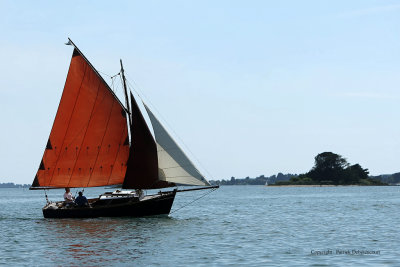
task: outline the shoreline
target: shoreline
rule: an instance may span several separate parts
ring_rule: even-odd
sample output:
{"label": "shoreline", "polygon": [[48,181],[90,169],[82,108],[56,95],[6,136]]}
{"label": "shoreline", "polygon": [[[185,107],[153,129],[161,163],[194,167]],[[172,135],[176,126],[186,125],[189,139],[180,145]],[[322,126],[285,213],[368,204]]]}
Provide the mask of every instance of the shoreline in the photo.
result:
{"label": "shoreline", "polygon": [[265,187],[349,187],[366,186],[396,186],[394,185],[265,185]]}
{"label": "shoreline", "polygon": [[266,187],[329,187],[346,186],[361,186],[359,185],[266,185]]}

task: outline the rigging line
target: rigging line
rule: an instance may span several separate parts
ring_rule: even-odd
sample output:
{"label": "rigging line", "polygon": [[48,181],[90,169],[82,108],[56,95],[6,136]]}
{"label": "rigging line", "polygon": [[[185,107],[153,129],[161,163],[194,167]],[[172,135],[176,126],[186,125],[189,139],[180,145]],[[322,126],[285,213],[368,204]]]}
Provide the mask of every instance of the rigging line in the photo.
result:
{"label": "rigging line", "polygon": [[46,189],[44,190],[46,202],[48,204],[50,204],[50,202],[48,198],[48,196],[46,192]]}
{"label": "rigging line", "polygon": [[[180,141],[184,146],[186,150],[190,152],[191,155],[202,168],[209,175],[210,179],[214,179],[213,175],[209,172],[195,155],[189,148],[180,136],[175,132],[173,128],[161,114],[155,106],[150,100],[146,101],[148,103],[152,106],[157,113],[158,116],[162,118],[162,119],[165,123],[172,131],[174,134]],[[127,81],[128,83],[132,88],[138,95],[143,102],[143,100],[141,96],[142,95],[147,99],[149,98],[143,93],[142,92],[142,90],[137,89],[137,90],[133,87],[132,83],[131,85],[128,79]],[[137,86],[135,87],[140,87],[133,79],[132,82]],[[198,171],[196,167],[194,166],[197,171]]]}
{"label": "rigging line", "polygon": [[120,81],[121,82],[117,84],[119,85],[123,85],[123,82],[122,75],[119,75]]}
{"label": "rigging line", "polygon": [[[152,107],[156,111],[158,116],[162,118],[162,119],[165,123],[172,131],[174,134],[180,141],[184,146],[190,153],[191,155],[201,167],[207,173],[209,177],[209,180],[214,180],[214,179],[213,175],[209,172],[195,155],[189,148],[185,143],[174,130],[164,117],[161,114],[155,106],[147,97],[143,92],[142,94],[142,90],[137,89],[137,91],[135,88],[129,81],[127,78],[126,80],[129,86],[131,86],[133,90],[134,91],[138,94],[139,98],[143,101],[142,97],[140,96],[142,95],[147,99],[146,103],[149,103]],[[140,87],[133,79],[132,81],[134,84],[135,82],[136,87]]]}
{"label": "rigging line", "polygon": [[121,74],[121,72],[118,72],[118,73],[112,76],[110,76],[111,78],[112,79]]}
{"label": "rigging line", "polygon": [[127,76],[129,75],[125,74],[125,79],[128,84],[128,85],[130,88],[131,89],[135,92],[136,92],[136,93],[143,102],[143,100],[141,96],[142,94],[147,100],[147,96],[142,92],[143,91],[138,88],[140,87],[132,78],[132,82],[136,85],[134,87],[127,78]]}
{"label": "rigging line", "polygon": [[109,76],[111,80],[111,83],[113,91],[117,91],[114,89],[115,80],[113,80],[117,77],[116,76],[120,75],[120,72],[118,72],[118,73],[112,76]]}
{"label": "rigging line", "polygon": [[75,192],[73,199],[75,199],[77,194],[79,190],[79,188],[77,188],[77,190]]}
{"label": "rigging line", "polygon": [[122,106],[123,110],[127,111],[126,110],[125,106],[122,104],[116,94],[118,92],[119,84],[117,83],[115,87],[114,89],[114,87],[115,81],[114,83],[114,78],[119,75],[120,75],[120,72],[112,76],[100,71],[97,72],[99,72],[109,77],[110,77],[111,81],[111,85],[112,89],[110,87],[110,86],[103,78],[103,80],[107,86],[108,87],[111,89],[111,91],[111,92],[117,101]]}
{"label": "rigging line", "polygon": [[115,93],[116,93],[118,88],[115,84],[115,76],[111,77],[111,85],[112,89],[114,92]]}
{"label": "rigging line", "polygon": [[174,213],[190,205],[204,197],[209,194],[215,191],[216,190],[218,189],[216,188],[214,188],[212,189],[201,196],[197,198],[192,201],[187,203],[180,207],[170,212],[170,214]]}
{"label": "rigging line", "polygon": [[116,94],[118,93],[118,89],[120,88],[120,84],[118,83],[119,82],[115,83],[115,79],[113,79],[114,83],[112,84],[116,87],[114,88],[113,89]]}
{"label": "rigging line", "polygon": [[110,75],[104,72],[97,70],[99,73],[110,78],[111,80],[111,86],[110,86],[114,92],[115,91],[117,90],[114,90],[114,78],[119,75],[120,75],[120,72],[118,72],[118,73],[114,75]]}
{"label": "rigging line", "polygon": [[108,74],[98,70],[97,71],[101,74],[111,78],[112,76]]}

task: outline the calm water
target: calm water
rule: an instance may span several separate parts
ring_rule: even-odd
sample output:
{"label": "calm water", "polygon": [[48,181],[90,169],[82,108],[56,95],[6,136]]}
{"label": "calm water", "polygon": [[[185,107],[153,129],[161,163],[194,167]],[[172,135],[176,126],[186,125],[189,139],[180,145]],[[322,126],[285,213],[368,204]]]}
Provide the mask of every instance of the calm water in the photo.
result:
{"label": "calm water", "polygon": [[[400,187],[315,187],[299,188],[251,186],[224,186],[187,208],[181,209],[168,217],[146,218],[52,219],[43,219],[41,209],[45,203],[43,192],[23,189],[0,189],[0,265],[53,266],[83,265],[88,266],[110,265],[125,266],[265,266],[272,265],[297,266],[400,266]],[[177,197],[172,209],[176,209],[205,192],[180,193]],[[379,251],[380,255],[337,254],[337,250]],[[49,195],[52,200],[61,199],[63,191],[53,190]],[[105,189],[92,189],[84,193],[91,198],[101,193]],[[310,252],[330,250],[333,254],[315,255]]]}

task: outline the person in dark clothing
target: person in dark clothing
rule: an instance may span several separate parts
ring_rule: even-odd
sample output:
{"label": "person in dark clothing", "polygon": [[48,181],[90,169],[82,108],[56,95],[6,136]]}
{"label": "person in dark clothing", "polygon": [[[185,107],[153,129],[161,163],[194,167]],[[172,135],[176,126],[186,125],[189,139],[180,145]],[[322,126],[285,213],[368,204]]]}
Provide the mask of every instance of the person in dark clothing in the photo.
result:
{"label": "person in dark clothing", "polygon": [[77,193],[80,195],[75,199],[75,204],[78,206],[88,206],[89,204],[87,199],[84,195],[83,197],[83,193],[81,192]]}

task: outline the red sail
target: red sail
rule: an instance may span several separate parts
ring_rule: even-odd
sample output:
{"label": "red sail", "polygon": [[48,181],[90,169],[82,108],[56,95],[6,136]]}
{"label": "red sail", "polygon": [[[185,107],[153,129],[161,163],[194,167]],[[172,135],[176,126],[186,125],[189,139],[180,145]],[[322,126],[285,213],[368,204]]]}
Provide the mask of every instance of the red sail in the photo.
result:
{"label": "red sail", "polygon": [[161,188],[175,186],[175,184],[160,180],[158,173],[158,166],[157,147],[154,139],[138,106],[131,92],[130,96],[131,98],[132,117],[131,136],[132,142],[130,150],[130,154],[127,165],[126,177],[123,184],[123,188],[132,189],[144,189]]}
{"label": "red sail", "polygon": [[125,110],[106,83],[97,72],[78,50],[74,49],[68,74],[63,93],[49,139],[38,171],[32,186],[32,190],[36,187],[86,187],[122,184],[124,180],[129,152],[128,134]]}

